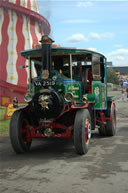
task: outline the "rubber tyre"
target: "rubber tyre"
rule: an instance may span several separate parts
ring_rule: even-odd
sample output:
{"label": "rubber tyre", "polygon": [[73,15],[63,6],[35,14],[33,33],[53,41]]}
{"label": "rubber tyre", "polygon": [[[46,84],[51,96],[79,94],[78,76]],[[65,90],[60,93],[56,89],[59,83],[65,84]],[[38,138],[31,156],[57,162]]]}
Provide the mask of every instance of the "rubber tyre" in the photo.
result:
{"label": "rubber tyre", "polygon": [[99,135],[103,137],[107,136],[106,131],[106,126],[102,127],[102,126],[101,122],[98,129],[99,133]]}
{"label": "rubber tyre", "polygon": [[[90,114],[88,110],[89,109],[82,109],[78,110],[75,117],[74,132],[74,143],[76,151],[78,154],[82,155],[87,153],[89,148],[89,144],[91,136],[91,121]],[[88,122],[89,131],[88,133],[88,128],[86,128],[86,122]],[[90,132],[90,137],[88,137],[88,135]],[[86,139],[86,135],[87,133],[87,137]]]}
{"label": "rubber tyre", "polygon": [[116,108],[115,104],[113,104],[112,115],[112,119],[107,121],[106,128],[106,132],[107,136],[114,136],[116,133]]}
{"label": "rubber tyre", "polygon": [[25,128],[27,125],[31,125],[29,123],[29,121],[26,115],[23,110],[19,110],[15,111],[11,119],[10,124],[10,140],[13,148],[16,153],[24,153],[29,151],[31,144],[32,140],[31,137],[29,141],[25,140],[26,136],[25,132],[23,135],[22,133],[23,127],[26,132],[28,128]]}

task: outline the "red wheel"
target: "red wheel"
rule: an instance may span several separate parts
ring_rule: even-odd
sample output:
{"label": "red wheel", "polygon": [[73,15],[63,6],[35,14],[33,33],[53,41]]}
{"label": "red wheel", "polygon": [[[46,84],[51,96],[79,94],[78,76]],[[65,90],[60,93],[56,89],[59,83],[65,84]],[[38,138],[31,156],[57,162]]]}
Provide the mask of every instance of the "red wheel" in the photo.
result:
{"label": "red wheel", "polygon": [[15,111],[11,119],[10,126],[10,137],[11,143],[13,148],[16,153],[23,153],[29,151],[31,144],[32,141],[30,133],[30,124],[28,119],[26,115],[23,110],[18,110],[16,111]]}
{"label": "red wheel", "polygon": [[85,143],[88,144],[91,137],[91,127],[90,120],[87,118],[85,121]]}
{"label": "red wheel", "polygon": [[75,119],[74,130],[74,142],[75,148],[77,153],[83,155],[81,154],[86,154],[88,150],[91,136],[91,123],[90,114],[88,110],[89,109],[82,109],[78,111],[77,111]]}
{"label": "red wheel", "polygon": [[31,140],[30,129],[29,131],[30,126],[28,120],[27,119],[23,119],[21,125],[21,136],[24,144],[26,144],[30,142]]}
{"label": "red wheel", "polygon": [[102,124],[98,125],[100,126],[99,130],[99,134],[102,136],[106,136],[104,137],[109,136],[114,136],[116,132],[116,108],[115,104],[112,104],[111,102],[110,111],[112,112],[107,115],[111,116],[111,120],[107,120],[106,125],[102,126]]}

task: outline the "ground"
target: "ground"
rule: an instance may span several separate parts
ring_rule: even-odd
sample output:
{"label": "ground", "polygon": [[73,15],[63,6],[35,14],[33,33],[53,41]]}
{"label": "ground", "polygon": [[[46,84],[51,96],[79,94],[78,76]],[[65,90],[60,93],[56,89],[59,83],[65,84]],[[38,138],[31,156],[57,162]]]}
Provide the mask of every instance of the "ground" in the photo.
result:
{"label": "ground", "polygon": [[117,132],[116,136],[107,138],[99,137],[97,130],[93,132],[89,151],[86,155],[82,156],[77,155],[74,150],[73,141],[69,140],[51,140],[53,141],[45,140],[34,140],[30,153],[20,155],[16,155],[11,148],[10,141],[8,136],[4,137],[0,137],[0,192],[3,193],[72,193],[86,193],[90,192],[95,193],[117,193],[115,192],[128,193],[128,150],[128,107],[128,100],[116,99],[117,109]]}

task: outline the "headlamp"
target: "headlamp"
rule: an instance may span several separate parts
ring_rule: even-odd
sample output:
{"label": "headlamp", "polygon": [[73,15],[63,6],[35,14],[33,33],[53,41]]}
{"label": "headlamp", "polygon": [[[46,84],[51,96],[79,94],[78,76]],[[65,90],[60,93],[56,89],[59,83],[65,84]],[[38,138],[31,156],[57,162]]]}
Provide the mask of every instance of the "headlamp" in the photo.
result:
{"label": "headlamp", "polygon": [[87,98],[84,94],[83,96],[83,99],[82,99],[85,104],[87,102]]}
{"label": "headlamp", "polygon": [[26,102],[31,102],[32,98],[32,95],[30,93],[26,93],[24,96],[25,103]]}
{"label": "headlamp", "polygon": [[66,93],[65,96],[65,100],[68,102],[72,102],[73,100],[73,94],[71,93]]}

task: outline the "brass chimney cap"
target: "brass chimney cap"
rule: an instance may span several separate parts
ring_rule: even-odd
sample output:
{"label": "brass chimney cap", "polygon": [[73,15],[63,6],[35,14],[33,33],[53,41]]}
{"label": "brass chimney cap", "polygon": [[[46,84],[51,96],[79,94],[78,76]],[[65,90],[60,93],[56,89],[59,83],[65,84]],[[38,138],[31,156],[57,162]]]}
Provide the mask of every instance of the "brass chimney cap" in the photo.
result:
{"label": "brass chimney cap", "polygon": [[52,44],[54,41],[46,35],[44,35],[40,38],[42,39],[38,42],[41,42],[43,44]]}

